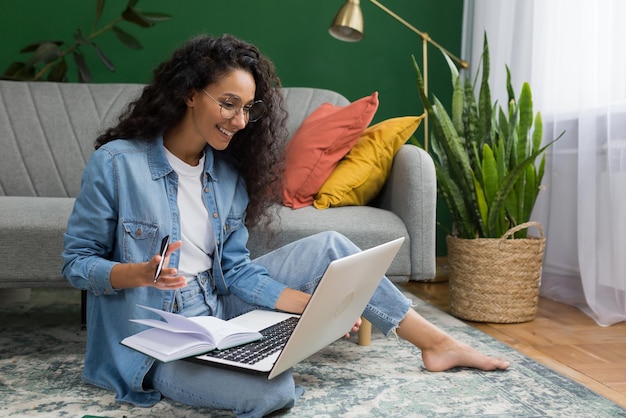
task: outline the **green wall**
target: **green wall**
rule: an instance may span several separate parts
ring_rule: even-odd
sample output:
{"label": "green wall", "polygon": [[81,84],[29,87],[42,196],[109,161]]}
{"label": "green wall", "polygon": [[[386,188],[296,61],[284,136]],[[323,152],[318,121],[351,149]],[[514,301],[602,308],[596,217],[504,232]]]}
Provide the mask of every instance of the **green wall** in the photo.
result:
{"label": "green wall", "polygon": [[[120,26],[137,37],[145,45],[143,50],[131,50],[120,44],[113,34],[107,33],[96,39],[98,44],[118,68],[113,74],[101,65],[91,49],[86,52],[95,82],[147,82],[154,66],[169,56],[173,49],[190,36],[200,33],[219,34],[228,32],[254,43],[272,59],[285,86],[319,87],[336,90],[352,101],[378,90],[380,103],[374,122],[391,117],[422,114],[422,107],[418,96],[415,75],[411,59],[413,53],[421,64],[422,47],[420,38],[367,0],[361,2],[365,23],[365,38],[359,43],[340,42],[328,34],[328,27],[338,9],[343,5],[344,0],[260,0],[220,1],[198,0],[142,0],[137,4],[140,10],[164,12],[174,17],[146,30],[124,22]],[[20,49],[30,43],[42,40],[70,40],[77,26],[89,33],[95,14],[95,0],[4,0],[0,17],[0,67],[2,71],[12,62],[21,58]],[[461,44],[463,0],[422,1],[416,0],[382,0],[385,5],[458,56]],[[431,46],[429,50],[430,91],[447,105],[451,93],[449,71],[439,52]],[[126,0],[107,0],[101,24],[107,23],[119,14],[126,4]],[[445,250],[442,244],[444,235],[439,235],[438,254]],[[76,81],[75,68],[71,66],[71,81]],[[415,137],[423,138],[421,127]]]}

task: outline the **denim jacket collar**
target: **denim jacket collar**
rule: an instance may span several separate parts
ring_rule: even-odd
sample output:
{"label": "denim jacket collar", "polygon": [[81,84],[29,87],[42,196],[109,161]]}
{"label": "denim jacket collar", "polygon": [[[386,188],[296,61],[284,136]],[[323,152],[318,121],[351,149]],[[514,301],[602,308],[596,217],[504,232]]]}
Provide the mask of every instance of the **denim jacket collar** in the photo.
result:
{"label": "denim jacket collar", "polygon": [[[147,151],[149,168],[150,168],[152,179],[156,180],[165,176],[174,171],[166,158],[163,142],[163,137],[161,136],[153,141],[149,142]],[[215,181],[217,180],[214,167],[215,157],[212,148],[207,144],[204,150],[205,160],[204,171],[206,176]]]}

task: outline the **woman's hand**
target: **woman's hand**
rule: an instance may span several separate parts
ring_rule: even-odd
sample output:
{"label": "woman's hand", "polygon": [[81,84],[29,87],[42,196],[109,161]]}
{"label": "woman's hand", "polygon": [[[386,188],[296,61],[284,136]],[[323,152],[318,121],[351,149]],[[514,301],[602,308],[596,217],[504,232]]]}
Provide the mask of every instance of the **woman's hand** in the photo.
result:
{"label": "woman's hand", "polygon": [[[182,276],[177,276],[177,269],[166,267],[169,263],[170,255],[175,251],[181,248],[183,242],[179,240],[173,243],[169,244],[165,255],[165,259],[163,263],[163,267],[156,280],[152,279],[152,285],[157,288],[164,290],[168,290],[180,288],[186,286],[186,279]],[[156,271],[161,260],[160,254],[157,254],[147,263],[152,266],[152,276],[154,279],[154,274]]]}
{"label": "woman's hand", "polygon": [[[177,269],[168,267],[163,267],[156,282],[154,280],[154,275],[161,260],[161,255],[157,254],[145,263],[118,263],[112,269],[110,278],[111,286],[115,289],[119,289],[132,288],[146,286],[153,286],[162,290],[169,290],[181,288],[187,285],[184,277],[177,275]],[[181,248],[183,241],[177,241],[170,244],[167,249],[163,265],[168,266],[170,255]]]}
{"label": "woman's hand", "polygon": [[275,305],[276,309],[286,312],[298,314],[302,314],[311,296],[312,295],[294,289],[286,288],[279,296]]}

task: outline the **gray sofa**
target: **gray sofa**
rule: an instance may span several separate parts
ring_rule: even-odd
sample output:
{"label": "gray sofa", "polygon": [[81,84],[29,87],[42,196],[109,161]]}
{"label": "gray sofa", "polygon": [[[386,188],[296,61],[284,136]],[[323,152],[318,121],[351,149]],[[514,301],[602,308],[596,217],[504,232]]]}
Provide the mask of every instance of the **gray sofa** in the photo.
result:
{"label": "gray sofa", "polygon": [[[0,81],[0,253],[3,261],[0,270],[0,289],[67,286],[60,272],[63,235],[85,164],[94,148],[93,143],[98,132],[113,122],[123,107],[140,92],[141,84],[82,84]],[[293,240],[324,230],[338,230],[364,249],[400,236],[407,238],[387,274],[395,282],[432,279],[435,274],[435,218],[436,188],[434,166],[429,155],[413,145],[404,145],[395,158],[391,177],[377,201],[377,206],[347,207],[318,210],[312,207],[295,210],[280,206],[279,233],[269,245],[262,231],[252,230],[249,246],[252,256],[257,256]],[[292,134],[308,114],[324,101],[342,105],[349,103],[346,98],[332,91],[308,88],[284,88],[289,114],[289,129]]]}

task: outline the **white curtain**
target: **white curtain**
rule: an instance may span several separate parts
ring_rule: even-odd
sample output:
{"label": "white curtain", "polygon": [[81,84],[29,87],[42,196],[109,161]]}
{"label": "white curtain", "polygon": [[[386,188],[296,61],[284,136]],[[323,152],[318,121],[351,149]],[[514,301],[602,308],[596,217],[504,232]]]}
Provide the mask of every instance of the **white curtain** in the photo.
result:
{"label": "white curtain", "polygon": [[464,14],[463,57],[469,61],[471,74],[476,73],[482,51],[483,37],[486,30],[490,48],[492,97],[502,103],[506,101],[506,65],[510,67],[513,87],[518,97],[523,81],[529,81],[533,93],[534,111],[541,111],[544,124],[544,141],[554,138],[565,130],[565,135],[548,150],[543,184],[532,218],[542,224],[547,240],[541,288],[541,295],[576,306],[593,318],[599,325],[606,326],[626,320],[626,24],[626,2],[622,0],[466,0]]}

